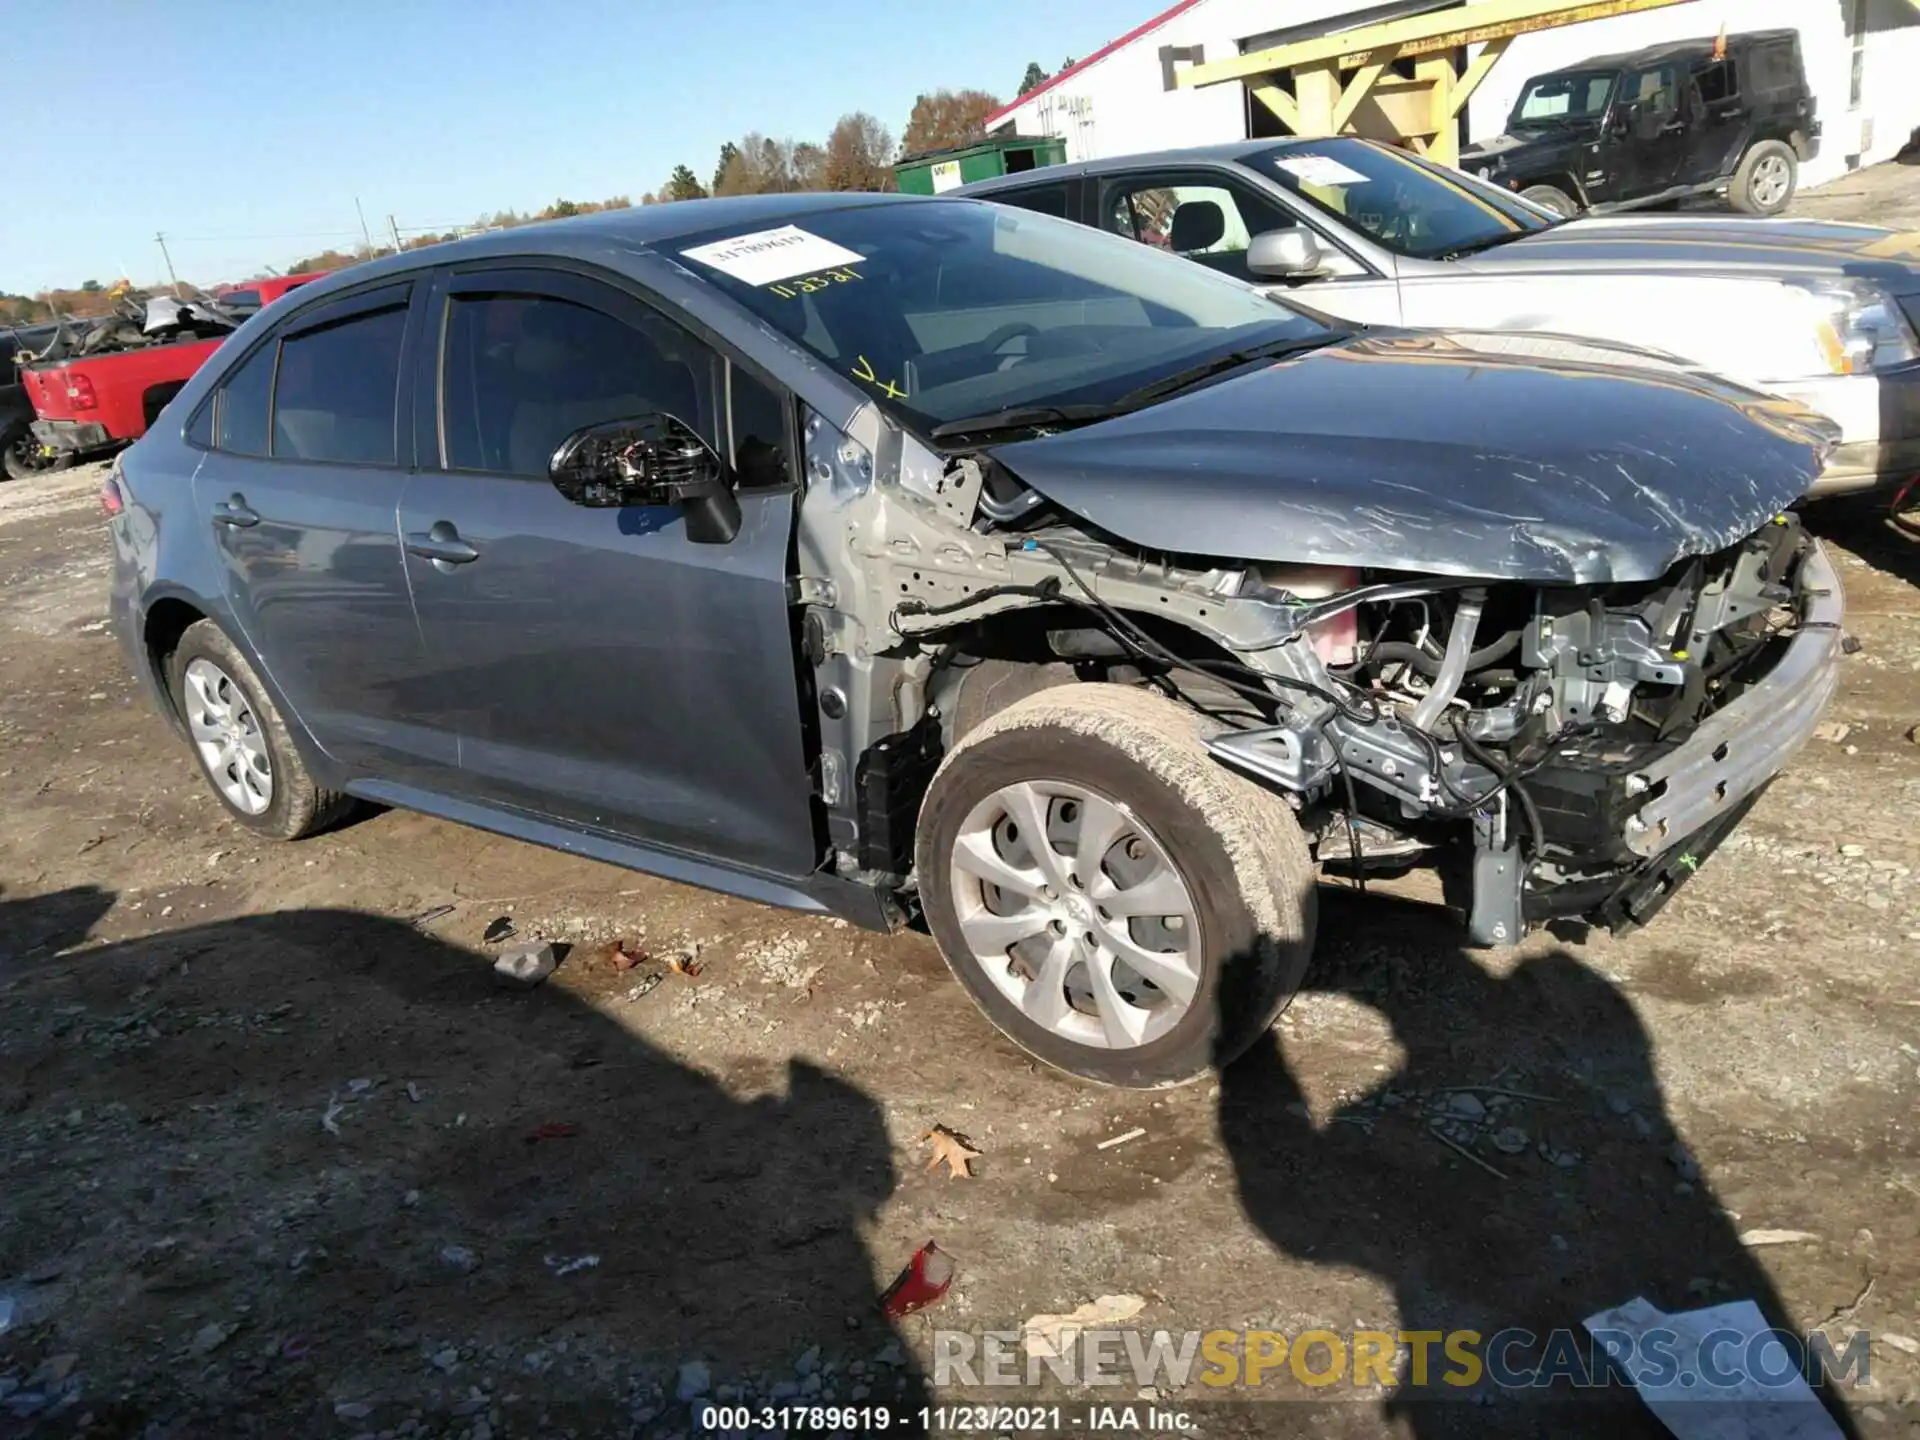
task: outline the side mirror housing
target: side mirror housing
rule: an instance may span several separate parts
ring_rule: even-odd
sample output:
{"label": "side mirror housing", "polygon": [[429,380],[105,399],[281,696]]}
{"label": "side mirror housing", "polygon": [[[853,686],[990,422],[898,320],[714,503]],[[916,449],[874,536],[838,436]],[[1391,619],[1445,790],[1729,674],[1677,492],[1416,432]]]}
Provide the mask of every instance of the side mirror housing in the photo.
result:
{"label": "side mirror housing", "polygon": [[1316,238],[1304,227],[1297,226],[1260,233],[1252,237],[1247,256],[1247,266],[1253,274],[1281,278],[1300,278],[1321,273],[1323,264],[1321,251]]}
{"label": "side mirror housing", "polygon": [[1630,134],[1639,113],[1639,102],[1626,102],[1616,106],[1611,114],[1608,129],[1614,137],[1623,137]]}
{"label": "side mirror housing", "polygon": [[651,414],[589,425],[569,435],[554,452],[549,465],[549,477],[556,490],[571,503],[593,509],[678,505],[685,514],[689,541],[728,544],[738,532],[742,514],[721,457],[692,428],[669,414]]}

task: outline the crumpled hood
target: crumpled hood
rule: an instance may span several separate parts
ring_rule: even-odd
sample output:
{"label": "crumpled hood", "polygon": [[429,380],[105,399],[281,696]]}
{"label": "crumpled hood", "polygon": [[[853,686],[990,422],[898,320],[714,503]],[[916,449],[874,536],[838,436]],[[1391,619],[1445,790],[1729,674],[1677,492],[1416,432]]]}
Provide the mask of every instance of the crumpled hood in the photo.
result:
{"label": "crumpled hood", "polygon": [[1535,335],[1379,332],[1285,360],[1096,425],[996,448],[993,456],[1039,493],[1101,529],[1148,550],[1232,560],[1301,562],[1547,583],[1627,582],[1657,578],[1684,557],[1720,550],[1759,527],[1809,488],[1838,434],[1832,424],[1795,402],[1763,395],[1651,357],[1633,368],[1605,363],[1611,348],[1569,338]]}
{"label": "crumpled hood", "polygon": [[1632,213],[1581,217],[1455,262],[1475,272],[1499,272],[1520,269],[1672,269],[1734,275],[1757,272],[1770,278],[1786,275],[1867,278],[1898,294],[1920,292],[1920,232],[1894,232],[1879,227],[1820,221],[1704,215],[1649,215]]}

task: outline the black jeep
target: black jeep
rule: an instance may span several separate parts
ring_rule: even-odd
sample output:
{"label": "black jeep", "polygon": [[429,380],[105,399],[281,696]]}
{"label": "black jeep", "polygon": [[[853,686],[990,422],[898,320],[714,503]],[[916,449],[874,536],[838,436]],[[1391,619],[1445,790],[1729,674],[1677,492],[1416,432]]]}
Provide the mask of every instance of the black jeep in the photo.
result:
{"label": "black jeep", "polygon": [[1603,56],[1529,79],[1509,117],[1505,133],[1464,152],[1462,167],[1561,215],[1643,206],[1724,190],[1735,209],[1766,216],[1784,211],[1794,192],[1799,164],[1815,155],[1819,131],[1813,98],[1806,81],[1796,31],[1782,29],[1670,43],[1627,54]]}

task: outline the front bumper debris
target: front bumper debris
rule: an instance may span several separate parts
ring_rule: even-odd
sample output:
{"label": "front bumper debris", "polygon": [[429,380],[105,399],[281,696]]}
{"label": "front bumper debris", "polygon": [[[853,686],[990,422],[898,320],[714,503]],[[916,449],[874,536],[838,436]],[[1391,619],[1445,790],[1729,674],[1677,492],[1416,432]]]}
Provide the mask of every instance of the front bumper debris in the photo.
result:
{"label": "front bumper debris", "polygon": [[1652,859],[1754,795],[1777,774],[1810,737],[1838,682],[1845,602],[1838,577],[1823,549],[1815,542],[1802,561],[1797,588],[1800,604],[1800,627],[1769,672],[1737,698],[1705,719],[1686,742],[1634,773],[1630,781],[1650,797],[1626,823],[1625,842],[1634,853]]}

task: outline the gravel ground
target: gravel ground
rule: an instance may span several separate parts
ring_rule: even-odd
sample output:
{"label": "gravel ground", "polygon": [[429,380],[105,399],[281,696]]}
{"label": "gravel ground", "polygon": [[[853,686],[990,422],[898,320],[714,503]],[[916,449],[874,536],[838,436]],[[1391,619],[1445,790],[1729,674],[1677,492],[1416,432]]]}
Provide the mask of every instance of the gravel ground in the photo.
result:
{"label": "gravel ground", "polygon": [[[1051,1382],[1019,1392],[932,1386],[934,1329],[1006,1329],[1107,1296],[1134,1297],[1143,1329],[1551,1329],[1642,1294],[1669,1311],[1748,1297],[1791,1327],[1874,1331],[1871,1383],[1843,1392],[1851,1426],[1864,1435],[1920,1434],[1920,994],[1919,808],[1920,544],[1859,510],[1816,517],[1837,547],[1858,639],[1827,728],[1652,927],[1626,939],[1538,936],[1512,954],[1472,954],[1419,886],[1362,900],[1330,886],[1313,973],[1267,1046],[1215,1080],[1152,1096],[1097,1090],[1037,1069],[978,1018],[923,935],[881,937],[688,889],[403,813],[372,814],[299,846],[262,846],[224,821],[186,751],[142,705],[104,623],[105,545],[88,470],[0,494],[0,1433],[181,1436],[685,1433],[688,1393],[916,1406],[925,1399],[1135,1399]],[[1663,1434],[1639,1409],[1573,1403],[1551,1411],[1482,1388],[1452,1401],[1283,1383],[1253,1409],[1199,1413],[1200,1434],[1432,1435]],[[957,1258],[960,1278],[937,1306],[888,1326],[877,1297],[927,1239]],[[483,932],[504,915],[519,939],[571,945],[553,980],[528,993],[496,985]],[[943,1123],[981,1152],[968,1179],[927,1172],[922,1133]],[[1156,1396],[1171,1409],[1209,1394],[1193,1382]]]}

